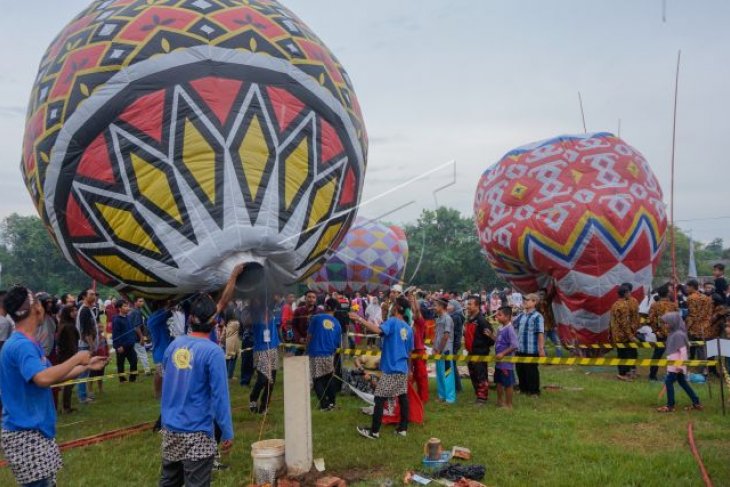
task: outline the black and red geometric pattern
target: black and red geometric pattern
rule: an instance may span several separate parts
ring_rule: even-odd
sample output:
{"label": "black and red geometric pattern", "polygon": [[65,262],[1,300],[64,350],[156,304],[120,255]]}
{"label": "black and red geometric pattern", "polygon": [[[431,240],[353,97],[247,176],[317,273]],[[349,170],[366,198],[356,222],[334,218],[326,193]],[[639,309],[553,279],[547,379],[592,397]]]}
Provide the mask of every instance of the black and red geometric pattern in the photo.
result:
{"label": "black and red geometric pattern", "polygon": [[[230,255],[262,245],[295,252],[273,265],[290,281],[314,273],[327,253],[343,239],[360,196],[367,157],[367,135],[353,86],[339,62],[301,20],[274,0],[98,0],[77,16],[56,38],[42,60],[30,103],[21,166],[25,181],[40,215],[68,258],[102,283],[157,294],[186,292],[201,284],[201,276],[215,261],[200,248],[215,240],[218,253]],[[270,243],[231,233],[236,228],[274,227]],[[214,275],[202,279],[207,287],[215,287],[221,278]],[[229,245],[217,243],[221,240],[239,239]]]}

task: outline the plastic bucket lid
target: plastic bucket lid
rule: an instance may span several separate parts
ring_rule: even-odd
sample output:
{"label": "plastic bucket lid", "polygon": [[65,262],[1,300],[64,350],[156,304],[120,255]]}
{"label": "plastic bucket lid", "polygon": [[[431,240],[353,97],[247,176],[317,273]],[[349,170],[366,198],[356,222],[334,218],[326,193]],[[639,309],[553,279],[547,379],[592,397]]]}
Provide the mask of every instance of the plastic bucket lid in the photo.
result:
{"label": "plastic bucket lid", "polygon": [[285,454],[285,441],[281,439],[270,439],[256,442],[251,445],[251,454],[253,458],[270,458],[282,456]]}

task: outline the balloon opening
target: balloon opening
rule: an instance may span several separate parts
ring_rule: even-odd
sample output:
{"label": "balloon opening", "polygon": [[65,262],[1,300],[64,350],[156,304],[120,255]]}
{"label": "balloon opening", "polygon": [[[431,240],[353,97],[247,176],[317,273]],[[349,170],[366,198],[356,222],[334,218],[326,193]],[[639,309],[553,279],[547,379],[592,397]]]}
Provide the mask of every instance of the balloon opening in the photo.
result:
{"label": "balloon opening", "polygon": [[246,268],[238,277],[236,281],[236,293],[238,297],[250,297],[250,296],[263,293],[266,285],[265,274],[265,270],[262,264],[256,262],[246,263]]}

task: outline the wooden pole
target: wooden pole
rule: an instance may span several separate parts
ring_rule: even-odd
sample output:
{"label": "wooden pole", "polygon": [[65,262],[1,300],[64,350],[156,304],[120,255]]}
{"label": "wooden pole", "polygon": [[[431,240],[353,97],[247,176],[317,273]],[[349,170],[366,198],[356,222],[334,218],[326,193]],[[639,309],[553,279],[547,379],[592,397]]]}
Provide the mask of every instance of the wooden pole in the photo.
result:
{"label": "wooden pole", "polygon": [[[708,389],[708,395],[711,400],[712,398],[712,391],[709,378],[709,367],[705,366],[701,369],[704,376],[705,376]],[[708,359],[707,354],[707,341],[705,337],[705,332],[703,327],[701,339],[706,344],[702,346],[705,348],[704,359],[706,360]],[[691,238],[690,240],[690,245],[692,245]]]}
{"label": "wooden pole", "polygon": [[717,338],[718,352],[717,360],[721,375],[720,379],[720,393],[722,409],[723,416],[727,415],[726,414],[726,409],[724,392],[725,372],[725,368],[723,362],[724,358],[722,354],[721,346],[721,342],[720,338]]}
{"label": "wooden pole", "polygon": [[587,133],[587,129],[583,104],[582,97],[580,92],[579,90],[578,95],[580,108],[582,120],[583,127],[584,129],[584,133]]}
{"label": "wooden pole", "polygon": [[681,51],[679,49],[677,59],[674,101],[672,142],[671,159],[671,178],[670,201],[670,219],[672,272],[672,279],[674,284],[673,288],[674,300],[677,301],[677,286],[678,282],[676,254],[676,235],[674,215],[675,187],[675,159],[677,115],[679,75],[680,69]]}

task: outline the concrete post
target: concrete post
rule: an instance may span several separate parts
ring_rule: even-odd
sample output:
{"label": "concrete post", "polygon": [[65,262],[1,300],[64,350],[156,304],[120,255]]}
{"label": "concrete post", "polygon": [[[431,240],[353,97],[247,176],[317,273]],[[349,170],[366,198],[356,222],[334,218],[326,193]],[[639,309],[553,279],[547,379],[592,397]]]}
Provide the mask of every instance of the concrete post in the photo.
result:
{"label": "concrete post", "polygon": [[310,382],[309,359],[306,355],[298,357],[285,357],[283,362],[284,370],[284,403],[285,425],[285,455],[287,468],[289,476],[296,476],[304,474],[310,471],[313,459],[310,390]]}

